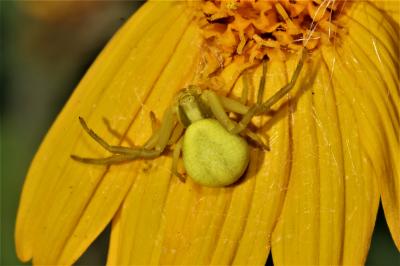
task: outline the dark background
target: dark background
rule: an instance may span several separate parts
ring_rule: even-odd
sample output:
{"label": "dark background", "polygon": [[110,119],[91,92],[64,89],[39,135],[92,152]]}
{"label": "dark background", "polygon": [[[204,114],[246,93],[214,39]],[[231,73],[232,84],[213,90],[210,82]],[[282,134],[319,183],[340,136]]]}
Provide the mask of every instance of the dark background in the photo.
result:
{"label": "dark background", "polygon": [[[0,127],[1,167],[1,236],[0,251],[1,265],[14,265],[21,264],[16,257],[13,237],[16,212],[24,178],[32,158],[42,139],[74,88],[103,47],[115,32],[142,2],[136,1],[63,1],[54,3],[49,1],[0,1],[0,80],[1,84],[0,99],[1,121]],[[387,229],[382,210],[380,209],[367,264],[372,265],[400,265],[400,255],[397,251]],[[81,265],[104,265],[106,259],[109,229],[108,228],[77,263]],[[270,258],[267,264],[271,264]]]}

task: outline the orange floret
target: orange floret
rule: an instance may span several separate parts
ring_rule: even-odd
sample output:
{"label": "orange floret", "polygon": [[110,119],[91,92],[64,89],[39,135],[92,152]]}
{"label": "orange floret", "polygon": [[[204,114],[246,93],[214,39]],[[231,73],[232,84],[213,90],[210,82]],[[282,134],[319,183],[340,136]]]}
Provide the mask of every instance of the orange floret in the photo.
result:
{"label": "orange floret", "polygon": [[262,1],[252,0],[238,0],[224,1],[212,0],[202,2],[202,13],[201,24],[204,36],[209,46],[216,48],[223,59],[224,66],[230,63],[235,57],[242,56],[251,62],[258,59],[262,59],[266,56],[284,58],[286,51],[297,51],[304,46],[311,50],[318,48],[322,43],[330,43],[342,28],[335,22],[338,16],[344,10],[345,4],[350,1],[320,0],[266,0]]}

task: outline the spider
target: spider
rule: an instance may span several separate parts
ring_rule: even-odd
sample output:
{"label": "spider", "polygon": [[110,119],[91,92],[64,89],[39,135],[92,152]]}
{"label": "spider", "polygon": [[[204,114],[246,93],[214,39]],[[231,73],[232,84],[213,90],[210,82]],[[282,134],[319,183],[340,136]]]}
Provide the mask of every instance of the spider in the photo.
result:
{"label": "spider", "polygon": [[[289,83],[284,86],[266,101],[262,103],[262,98],[264,90],[266,73],[266,61],[263,62],[263,72],[259,83],[259,87],[256,104],[249,106],[245,105],[244,94],[241,101],[218,95],[212,90],[208,89],[201,90],[199,86],[191,85],[179,92],[173,105],[167,108],[164,114],[158,130],[153,130],[153,134],[142,147],[127,147],[110,145],[89,128],[83,118],[78,117],[83,128],[92,138],[113,155],[105,158],[87,158],[71,155],[72,159],[83,163],[108,165],[126,162],[137,159],[148,159],[155,158],[161,155],[167,146],[175,145],[173,151],[172,173],[184,182],[186,177],[178,172],[177,167],[181,152],[186,173],[194,182],[204,186],[215,187],[227,186],[233,184],[243,175],[249,163],[249,146],[245,138],[247,137],[264,148],[268,149],[257,135],[248,128],[252,118],[267,113],[274,104],[292,89],[298,77],[304,63],[307,52],[303,49],[301,57]],[[234,121],[227,114],[232,113],[242,116],[238,121]],[[155,118],[154,114],[150,112],[151,119],[154,123]]]}

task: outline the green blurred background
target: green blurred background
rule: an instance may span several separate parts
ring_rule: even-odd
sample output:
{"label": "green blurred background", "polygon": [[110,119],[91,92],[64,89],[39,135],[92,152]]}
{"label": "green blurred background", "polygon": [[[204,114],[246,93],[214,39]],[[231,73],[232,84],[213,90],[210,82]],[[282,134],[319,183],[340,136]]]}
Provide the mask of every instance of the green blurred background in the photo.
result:
{"label": "green blurred background", "polygon": [[[1,115],[1,165],[1,245],[0,249],[1,265],[16,265],[21,264],[16,257],[13,237],[16,212],[24,178],[32,158],[41,141],[52,122],[87,69],[112,35],[143,2],[135,1],[0,1],[1,23],[0,59],[1,67],[0,71],[1,87],[0,105]],[[367,264],[372,265],[400,265],[400,257],[390,237],[381,209],[380,209]],[[109,229],[107,229],[76,264],[83,265],[104,265],[106,259]]]}

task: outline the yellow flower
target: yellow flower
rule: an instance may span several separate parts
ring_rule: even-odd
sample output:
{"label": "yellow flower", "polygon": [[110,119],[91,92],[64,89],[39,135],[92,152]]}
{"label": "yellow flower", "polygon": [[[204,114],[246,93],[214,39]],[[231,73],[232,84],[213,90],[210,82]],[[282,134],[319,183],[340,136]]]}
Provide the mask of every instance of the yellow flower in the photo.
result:
{"label": "yellow flower", "polygon": [[[400,249],[399,104],[399,66],[398,9],[383,7],[396,12],[383,13],[380,2],[364,2],[306,1],[308,5],[292,7],[290,1],[269,1],[277,27],[268,31],[249,30],[241,24],[228,26],[232,15],[237,18],[243,4],[252,8],[261,3],[231,1],[222,9],[214,10],[209,1],[200,8],[197,2],[147,2],[121,29],[103,51],[80,83],[48,133],[33,161],[24,186],[17,218],[16,233],[17,254],[22,261],[33,260],[34,264],[73,264],[112,219],[112,230],[108,258],[109,265],[146,264],[264,264],[270,251],[276,264],[363,264],[366,259],[380,198],[395,243]],[[242,79],[249,78],[252,98],[262,73],[258,58],[269,55],[265,100],[287,83],[298,61],[295,51],[303,45],[295,45],[296,38],[309,39],[310,56],[293,91],[276,105],[272,116],[262,118],[260,133],[270,135],[270,153],[252,148],[251,161],[246,176],[232,186],[221,188],[202,187],[189,181],[183,183],[170,173],[171,159],[168,153],[154,160],[141,160],[109,167],[82,164],[70,159],[70,154],[104,157],[106,153],[87,136],[78,123],[78,116],[84,117],[95,131],[113,144],[143,144],[151,134],[150,111],[160,118],[178,90],[191,84],[203,83],[233,97],[239,96],[243,86]],[[327,13],[318,18],[322,23],[308,24],[306,28],[298,27],[308,22],[305,16],[301,23],[291,18],[297,12],[317,15],[316,10],[322,6]],[[103,116],[110,121],[112,129],[123,134],[121,140],[102,122]],[[251,21],[251,14],[241,14],[242,23]],[[280,27],[291,34],[280,34]],[[215,8],[224,5],[215,0]],[[319,30],[309,31],[312,24]],[[221,25],[216,27],[215,20],[220,20]]]}

